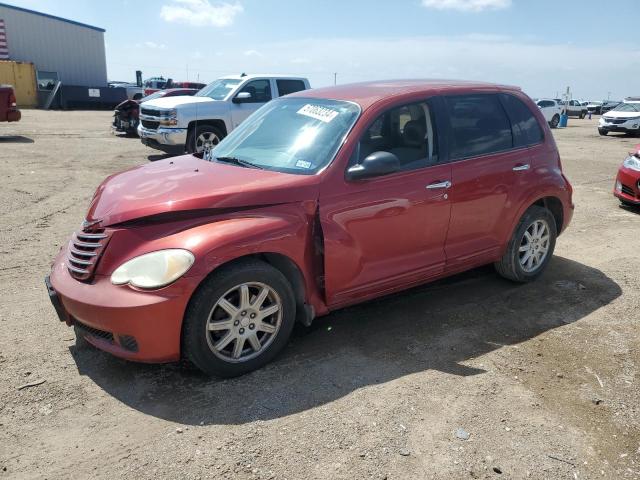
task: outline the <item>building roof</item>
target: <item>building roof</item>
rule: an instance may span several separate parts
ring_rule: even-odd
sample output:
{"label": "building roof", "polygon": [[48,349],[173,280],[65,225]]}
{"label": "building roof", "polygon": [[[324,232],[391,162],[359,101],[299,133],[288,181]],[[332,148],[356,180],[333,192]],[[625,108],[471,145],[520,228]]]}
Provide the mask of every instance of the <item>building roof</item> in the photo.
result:
{"label": "building roof", "polygon": [[364,109],[385,98],[397,97],[409,94],[422,92],[427,93],[443,91],[466,91],[475,89],[490,90],[520,90],[519,87],[472,81],[424,79],[416,79],[414,80],[386,80],[348,84],[302,91],[291,94],[290,96],[321,98],[350,101],[357,103]]}
{"label": "building roof", "polygon": [[89,25],[71,20],[40,12],[16,6],[3,3],[0,2],[0,7],[4,7],[18,11],[32,14],[37,15],[71,24],[82,27],[87,28],[104,33],[106,30],[99,27]]}

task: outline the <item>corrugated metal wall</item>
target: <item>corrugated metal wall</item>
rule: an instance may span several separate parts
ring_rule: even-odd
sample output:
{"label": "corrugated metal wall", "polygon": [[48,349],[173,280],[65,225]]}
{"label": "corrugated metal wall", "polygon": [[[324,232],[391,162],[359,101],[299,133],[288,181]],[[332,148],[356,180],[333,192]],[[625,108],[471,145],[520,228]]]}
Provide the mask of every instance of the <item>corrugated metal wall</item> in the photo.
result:
{"label": "corrugated metal wall", "polygon": [[36,89],[36,81],[34,64],[10,61],[0,61],[0,84],[9,84],[13,86],[16,94],[17,103],[19,107],[36,107],[38,103],[38,99]]}
{"label": "corrugated metal wall", "polygon": [[37,70],[58,72],[62,84],[103,87],[107,85],[107,77],[104,32],[40,15],[10,8],[0,5],[0,18],[5,20],[5,24],[10,59],[14,60],[34,63]]}

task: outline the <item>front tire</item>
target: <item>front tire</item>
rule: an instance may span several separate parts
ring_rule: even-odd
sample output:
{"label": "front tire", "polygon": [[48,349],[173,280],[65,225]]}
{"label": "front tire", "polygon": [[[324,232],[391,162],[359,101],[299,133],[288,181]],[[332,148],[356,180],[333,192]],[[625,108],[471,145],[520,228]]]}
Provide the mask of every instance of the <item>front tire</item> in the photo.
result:
{"label": "front tire", "polygon": [[560,116],[557,114],[555,114],[552,118],[550,123],[550,127],[553,129],[557,128],[559,124],[560,120]]}
{"label": "front tire", "polygon": [[606,136],[608,133],[608,131],[603,129],[598,129],[598,131],[599,135],[604,136]]}
{"label": "front tire", "polygon": [[253,260],[247,260],[220,269],[203,282],[190,301],[184,321],[182,340],[185,357],[207,374],[227,378],[238,376],[259,368],[271,361],[287,343],[295,322],[296,310],[294,297],[291,286],[282,273],[264,262]]}
{"label": "front tire", "polygon": [[186,152],[191,153],[202,153],[206,150],[214,147],[225,137],[220,130],[211,125],[204,124],[191,129],[187,138]]}
{"label": "front tire", "polygon": [[557,235],[555,219],[548,209],[534,205],[527,210],[522,217],[512,237],[502,258],[494,264],[497,271],[500,275],[510,280],[523,283],[532,281],[542,273],[553,255]]}

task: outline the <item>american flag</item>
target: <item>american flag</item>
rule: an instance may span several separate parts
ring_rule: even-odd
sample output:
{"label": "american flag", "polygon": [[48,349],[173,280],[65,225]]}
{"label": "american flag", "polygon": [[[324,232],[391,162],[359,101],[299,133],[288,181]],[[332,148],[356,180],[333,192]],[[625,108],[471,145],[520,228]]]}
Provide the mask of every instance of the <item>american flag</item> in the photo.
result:
{"label": "american flag", "polygon": [[9,60],[9,54],[7,41],[6,34],[4,19],[0,19],[0,60]]}

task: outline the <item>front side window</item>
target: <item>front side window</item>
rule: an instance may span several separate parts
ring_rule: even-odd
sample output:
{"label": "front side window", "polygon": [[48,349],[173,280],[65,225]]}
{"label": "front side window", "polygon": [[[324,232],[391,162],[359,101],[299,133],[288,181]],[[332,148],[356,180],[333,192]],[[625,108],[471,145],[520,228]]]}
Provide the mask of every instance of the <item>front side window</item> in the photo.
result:
{"label": "front side window", "polygon": [[494,153],[507,150],[513,148],[513,141],[510,123],[496,94],[473,94],[471,95],[449,96],[445,97],[445,106],[450,122],[451,128],[449,142],[451,159],[453,160]]}
{"label": "front side window", "polygon": [[541,108],[553,107],[556,105],[554,101],[545,100],[541,100],[537,102],[537,105]]}
{"label": "front side window", "polygon": [[270,80],[256,80],[248,83],[241,89],[239,93],[243,92],[247,92],[251,94],[251,97],[242,103],[264,103],[270,101],[272,98]]}
{"label": "front side window", "polygon": [[244,166],[297,174],[314,174],[331,162],[360,113],[360,106],[349,102],[323,99],[293,97],[277,99],[260,108],[206,155],[208,160],[238,164]]}
{"label": "front side window", "polygon": [[521,147],[533,145],[540,143],[543,139],[543,132],[535,117],[526,104],[516,97],[509,94],[499,94],[511,123],[513,134],[514,147]]}
{"label": "front side window", "polygon": [[224,100],[230,92],[236,88],[241,83],[241,79],[218,79],[203,88],[195,94],[195,96],[212,98],[214,100]]}
{"label": "front side window", "polygon": [[350,162],[350,166],[361,163],[369,155],[375,152],[383,151],[392,153],[399,159],[401,170],[412,170],[437,163],[438,157],[436,130],[433,111],[427,101],[391,108],[376,119],[362,136]]}

